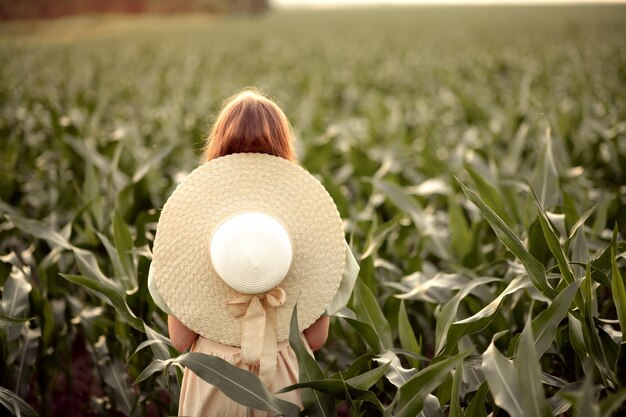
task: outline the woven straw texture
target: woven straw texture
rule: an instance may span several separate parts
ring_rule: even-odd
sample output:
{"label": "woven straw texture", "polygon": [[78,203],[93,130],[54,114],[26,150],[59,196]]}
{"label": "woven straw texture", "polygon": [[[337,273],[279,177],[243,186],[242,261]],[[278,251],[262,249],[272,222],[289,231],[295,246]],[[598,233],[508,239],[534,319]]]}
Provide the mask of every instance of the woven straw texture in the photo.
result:
{"label": "woven straw texture", "polygon": [[341,282],[346,257],[342,221],[333,200],[318,180],[297,164],[275,156],[247,153],[224,156],[203,164],[187,176],[178,186],[164,205],[157,228],[153,251],[153,274],[158,291],[177,318],[188,327],[205,338],[231,346],[241,346],[241,318],[231,317],[225,304],[241,295],[220,279],[210,262],[210,241],[214,228],[225,219],[240,212],[262,212],[274,217],[287,229],[293,245],[293,257],[290,270],[280,285],[287,293],[286,304],[276,309],[277,341],[288,339],[290,317],[294,306],[298,302],[299,330],[304,330],[320,317],[335,295]]}

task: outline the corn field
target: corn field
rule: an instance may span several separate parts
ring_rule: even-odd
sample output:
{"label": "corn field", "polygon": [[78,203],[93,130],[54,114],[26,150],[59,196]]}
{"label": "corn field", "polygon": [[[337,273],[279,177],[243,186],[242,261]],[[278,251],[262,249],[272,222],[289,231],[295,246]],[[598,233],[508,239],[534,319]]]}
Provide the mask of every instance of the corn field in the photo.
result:
{"label": "corn field", "polygon": [[177,352],[167,337],[167,319],[148,295],[147,278],[153,239],[161,207],[180,179],[197,166],[204,140],[223,99],[251,85],[273,97],[290,118],[301,164],[320,179],[335,200],[361,269],[349,306],[332,319],[329,340],[313,361],[296,337],[290,337],[301,368],[300,384],[285,389],[301,388],[306,415],[429,417],[626,416],[626,7],[617,6],[562,7],[398,8],[270,12],[260,17],[83,17],[35,23],[8,23],[0,26],[0,406],[1,415],[43,416],[176,416],[183,365],[234,395],[238,402],[279,415],[297,416],[299,410],[225,362],[202,354]]}

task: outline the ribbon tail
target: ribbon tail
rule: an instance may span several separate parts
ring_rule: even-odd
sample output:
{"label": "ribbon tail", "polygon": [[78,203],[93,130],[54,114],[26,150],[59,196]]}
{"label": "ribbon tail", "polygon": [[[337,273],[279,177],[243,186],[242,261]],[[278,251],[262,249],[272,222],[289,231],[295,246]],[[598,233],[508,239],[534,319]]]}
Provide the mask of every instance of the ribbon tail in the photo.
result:
{"label": "ribbon tail", "polygon": [[242,359],[245,364],[250,366],[259,364],[262,357],[263,349],[263,344],[258,341],[266,339],[265,331],[266,327],[266,312],[261,303],[258,297],[253,297],[246,312],[242,325],[242,340],[241,349]]}
{"label": "ribbon tail", "polygon": [[270,385],[275,375],[277,368],[277,359],[276,326],[275,309],[272,307],[268,307],[266,311],[265,336],[263,340],[263,352],[261,357],[259,375],[260,380],[267,386]]}

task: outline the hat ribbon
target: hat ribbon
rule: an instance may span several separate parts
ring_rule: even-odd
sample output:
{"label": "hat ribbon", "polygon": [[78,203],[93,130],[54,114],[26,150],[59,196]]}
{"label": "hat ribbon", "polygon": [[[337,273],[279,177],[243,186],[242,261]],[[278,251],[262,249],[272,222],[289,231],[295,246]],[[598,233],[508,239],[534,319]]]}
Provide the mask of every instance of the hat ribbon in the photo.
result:
{"label": "hat ribbon", "polygon": [[282,288],[276,287],[264,294],[249,294],[243,295],[227,303],[228,308],[232,316],[238,318],[243,316],[241,350],[243,363],[249,366],[260,365],[259,378],[265,383],[270,382],[275,373],[277,365],[277,351],[276,328],[275,308],[283,305],[286,299],[286,293]]}

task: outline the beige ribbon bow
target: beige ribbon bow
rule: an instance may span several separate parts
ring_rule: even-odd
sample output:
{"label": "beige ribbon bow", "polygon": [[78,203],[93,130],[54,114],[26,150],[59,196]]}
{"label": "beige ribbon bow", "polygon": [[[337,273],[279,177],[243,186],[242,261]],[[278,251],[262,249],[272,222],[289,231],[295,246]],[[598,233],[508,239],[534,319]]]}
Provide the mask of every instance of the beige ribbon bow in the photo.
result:
{"label": "beige ribbon bow", "polygon": [[286,293],[282,288],[277,287],[263,294],[251,295],[243,295],[227,303],[230,312],[235,318],[243,317],[241,347],[242,360],[247,366],[260,365],[259,378],[267,385],[275,375],[277,364],[277,351],[276,328],[275,308],[283,305],[286,299]]}

